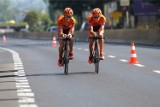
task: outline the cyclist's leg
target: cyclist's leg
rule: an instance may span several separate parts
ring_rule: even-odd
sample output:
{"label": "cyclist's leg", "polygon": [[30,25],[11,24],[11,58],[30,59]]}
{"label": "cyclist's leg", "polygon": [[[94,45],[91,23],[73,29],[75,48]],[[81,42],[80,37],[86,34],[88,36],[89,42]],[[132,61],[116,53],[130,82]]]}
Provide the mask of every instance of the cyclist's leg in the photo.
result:
{"label": "cyclist's leg", "polygon": [[103,32],[98,31],[98,34],[102,39],[99,40],[100,52],[100,59],[103,59],[101,60],[105,59],[104,55],[103,51],[104,53],[103,49],[104,45],[104,37],[103,39],[104,35],[103,37]]}
{"label": "cyclist's leg", "polygon": [[[92,62],[92,57],[93,45],[94,40],[93,39],[89,39],[89,56],[88,63],[91,64]],[[89,35],[92,35],[90,33],[89,33]],[[90,37],[90,36],[89,36],[89,37]]]}
{"label": "cyclist's leg", "polygon": [[62,65],[62,57],[63,51],[64,43],[62,39],[60,39],[59,42],[60,46],[59,47],[59,53],[58,66],[61,67]]}
{"label": "cyclist's leg", "polygon": [[[69,49],[70,53],[69,52],[70,59],[73,59],[74,58],[73,53],[73,40],[72,38],[69,42],[69,47],[70,51]],[[70,29],[71,28],[67,29],[63,32],[66,34],[68,34]],[[73,39],[73,34],[72,37]]]}
{"label": "cyclist's leg", "polygon": [[74,58],[73,53],[73,40],[72,38],[69,42],[70,52],[70,59],[73,59]]}

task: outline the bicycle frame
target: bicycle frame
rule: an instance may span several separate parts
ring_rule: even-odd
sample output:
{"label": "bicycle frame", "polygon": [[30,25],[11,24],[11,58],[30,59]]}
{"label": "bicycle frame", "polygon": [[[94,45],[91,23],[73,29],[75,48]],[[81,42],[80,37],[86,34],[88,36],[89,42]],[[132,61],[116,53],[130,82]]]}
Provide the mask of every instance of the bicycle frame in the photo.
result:
{"label": "bicycle frame", "polygon": [[64,43],[63,53],[62,60],[62,64],[64,67],[64,72],[67,76],[68,72],[68,66],[70,58],[69,57],[69,43],[70,39],[69,38],[65,38],[63,39]]}
{"label": "bicycle frame", "polygon": [[97,39],[100,39],[95,37],[94,39],[94,43],[92,44],[94,44],[94,48],[92,53],[93,57],[93,63],[98,63],[100,61],[99,54],[99,40]]}
{"label": "bicycle frame", "polygon": [[101,38],[96,35],[97,36],[93,37],[89,38],[94,40],[93,43],[94,49],[93,47],[92,55],[93,59],[92,62],[94,63],[95,67],[95,72],[98,73],[99,71],[99,64],[100,60],[99,55],[100,57],[99,50],[99,39],[103,39]]}

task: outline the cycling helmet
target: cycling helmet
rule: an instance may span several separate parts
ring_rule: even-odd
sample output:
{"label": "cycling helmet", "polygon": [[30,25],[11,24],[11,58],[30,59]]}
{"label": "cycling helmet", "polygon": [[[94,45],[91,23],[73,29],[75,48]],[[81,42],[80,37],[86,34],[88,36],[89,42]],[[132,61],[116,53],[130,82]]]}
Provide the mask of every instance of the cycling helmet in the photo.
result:
{"label": "cycling helmet", "polygon": [[99,16],[103,13],[102,12],[100,8],[94,8],[92,11],[92,15],[95,16]]}
{"label": "cycling helmet", "polygon": [[67,16],[73,16],[73,10],[70,8],[68,7],[64,9],[64,15]]}

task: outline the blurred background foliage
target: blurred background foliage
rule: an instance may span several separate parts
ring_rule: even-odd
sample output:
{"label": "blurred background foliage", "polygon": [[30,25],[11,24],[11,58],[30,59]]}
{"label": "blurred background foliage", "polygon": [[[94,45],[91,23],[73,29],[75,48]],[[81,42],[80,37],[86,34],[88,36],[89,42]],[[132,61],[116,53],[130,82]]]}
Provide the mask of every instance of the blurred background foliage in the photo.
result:
{"label": "blurred background foliage", "polygon": [[[160,13],[155,15],[142,15],[136,16],[134,12],[134,5],[135,1],[141,1],[142,5],[146,6],[152,4],[153,4],[153,7],[160,7],[160,0],[130,0],[130,4],[128,7],[124,7],[120,6],[120,0],[0,0],[0,25],[7,23],[13,20],[15,21],[14,25],[18,25],[17,23],[24,21],[24,22],[28,23],[30,32],[31,31],[46,31],[47,28],[51,26],[56,26],[57,22],[57,18],[63,14],[63,11],[65,7],[71,7],[74,11],[74,16],[77,22],[76,26],[78,30],[84,21],[85,22],[88,15],[93,8],[97,7],[101,8],[101,9],[107,18],[111,18],[109,17],[108,16],[108,10],[107,9],[112,9],[107,7],[107,8],[104,6],[108,6],[112,7],[112,2],[115,6],[116,3],[116,10],[112,11],[112,15],[116,18],[111,19],[112,23],[111,25],[116,27],[114,28],[125,28],[126,14],[125,12],[127,8],[129,12],[129,17],[131,17],[135,20],[132,21],[135,25],[137,28],[137,25],[141,25],[141,24],[146,27],[149,24],[155,25],[155,21],[156,22],[160,23],[157,19],[160,19]],[[121,13],[121,17],[116,16],[117,13]],[[131,25],[131,20],[130,23],[130,28],[134,28],[135,27]],[[114,24],[113,22],[119,22]]]}

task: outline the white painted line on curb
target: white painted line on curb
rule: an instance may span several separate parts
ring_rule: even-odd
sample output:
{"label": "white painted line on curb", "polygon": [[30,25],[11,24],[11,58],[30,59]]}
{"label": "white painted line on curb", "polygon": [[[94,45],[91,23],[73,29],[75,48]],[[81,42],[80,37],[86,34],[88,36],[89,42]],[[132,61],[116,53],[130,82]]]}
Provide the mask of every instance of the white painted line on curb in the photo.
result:
{"label": "white painted line on curb", "polygon": [[33,98],[24,98],[18,101],[20,103],[34,103],[35,101],[35,99]]}
{"label": "white painted line on curb", "polygon": [[153,70],[153,72],[160,74],[160,70]]}
{"label": "white painted line on curb", "polygon": [[39,107],[35,104],[20,104],[20,107]]}
{"label": "white painted line on curb", "polygon": [[18,82],[28,82],[28,80],[15,80]]}
{"label": "white painted line on curb", "polygon": [[15,80],[27,80],[27,78],[25,77],[16,77]]}
{"label": "white painted line on curb", "polygon": [[[14,69],[19,71],[13,73],[17,76],[15,78],[17,90],[17,96],[18,96],[20,100],[18,100],[19,106],[20,107],[38,107],[35,103],[34,105],[35,101],[34,98],[34,94],[30,88],[30,86],[28,82],[28,80],[25,74],[22,62],[20,58],[18,53],[10,49],[5,48],[1,48],[0,46],[1,49],[8,51],[12,54],[14,63]],[[26,104],[21,104],[24,103]],[[33,98],[30,98],[31,97]],[[33,104],[30,104],[31,103]]]}
{"label": "white painted line on curb", "polygon": [[16,83],[16,85],[29,85],[29,83],[27,82],[23,83]]}
{"label": "white painted line on curb", "polygon": [[30,88],[30,86],[28,85],[16,85],[17,88]]}
{"label": "white painted line on curb", "polygon": [[146,67],[144,65],[140,64],[133,64],[139,67]]}
{"label": "white painted line on curb", "polygon": [[17,96],[22,97],[34,97],[34,93],[17,93]]}
{"label": "white painted line on curb", "polygon": [[23,89],[18,89],[17,92],[19,93],[28,92],[32,92],[32,90],[31,89],[27,89],[21,88]]}

